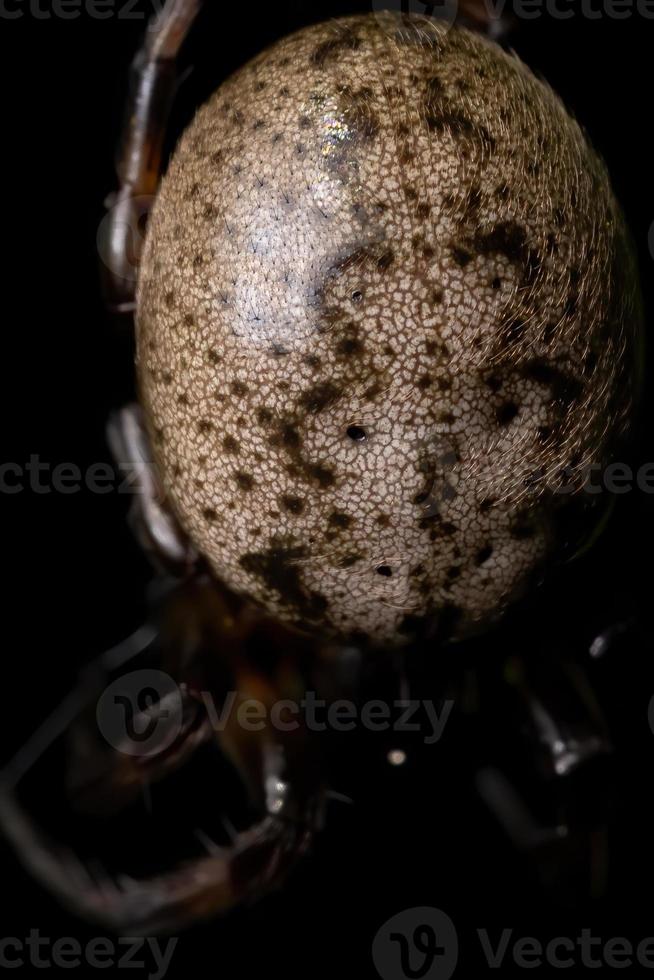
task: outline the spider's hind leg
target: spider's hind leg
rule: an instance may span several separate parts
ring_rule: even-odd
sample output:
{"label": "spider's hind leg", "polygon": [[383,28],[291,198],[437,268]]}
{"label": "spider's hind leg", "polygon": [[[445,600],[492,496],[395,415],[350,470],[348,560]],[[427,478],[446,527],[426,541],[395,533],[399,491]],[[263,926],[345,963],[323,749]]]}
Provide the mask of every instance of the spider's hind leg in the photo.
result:
{"label": "spider's hind leg", "polygon": [[99,241],[106,302],[109,311],[118,314],[130,314],[134,312],[136,284],[143,228],[160,180],[162,153],[168,119],[178,80],[176,61],[181,47],[203,4],[203,0],[166,0],[165,4],[149,23],[145,38],[132,63],[130,85],[124,126],[117,157],[118,190],[107,199],[108,212],[100,228]]}

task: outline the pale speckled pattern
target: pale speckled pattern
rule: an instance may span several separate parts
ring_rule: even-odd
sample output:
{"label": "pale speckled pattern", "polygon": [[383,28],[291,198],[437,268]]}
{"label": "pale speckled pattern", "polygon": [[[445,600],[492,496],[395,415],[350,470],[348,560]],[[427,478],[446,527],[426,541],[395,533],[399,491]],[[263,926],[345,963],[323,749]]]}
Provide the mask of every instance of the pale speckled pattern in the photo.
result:
{"label": "pale speckled pattern", "polygon": [[260,601],[286,621],[382,643],[409,640],[432,623],[454,637],[496,619],[560,543],[561,511],[577,499],[578,477],[585,464],[604,460],[612,437],[623,428],[629,407],[628,349],[638,306],[623,226],[603,168],[556,97],[515,58],[466,31],[392,14],[343,19],[306,29],[267,50],[222,85],[183,134],[154,206],[143,259],[138,301],[138,360],[142,398],[168,498],[182,524],[222,581]]}

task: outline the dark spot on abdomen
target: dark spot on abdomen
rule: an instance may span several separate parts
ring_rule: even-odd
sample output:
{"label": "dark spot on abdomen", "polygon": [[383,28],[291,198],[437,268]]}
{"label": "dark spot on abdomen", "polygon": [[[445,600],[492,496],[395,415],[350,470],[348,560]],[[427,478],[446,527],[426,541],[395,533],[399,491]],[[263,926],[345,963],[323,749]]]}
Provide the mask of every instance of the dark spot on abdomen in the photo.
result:
{"label": "dark spot on abdomen", "polygon": [[346,357],[356,356],[363,352],[363,345],[360,338],[357,326],[353,323],[347,325],[342,336],[336,345],[336,353]]}
{"label": "dark spot on abdomen", "polygon": [[234,454],[238,454],[240,449],[240,444],[232,435],[226,435],[223,441],[223,448],[227,453]]}
{"label": "dark spot on abdomen", "polygon": [[319,593],[307,590],[302,581],[298,561],[308,555],[306,549],[274,538],[268,551],[244,554],[239,560],[240,566],[249,574],[259,579],[269,591],[277,593],[284,604],[296,610],[305,619],[311,621],[319,618],[329,606],[326,598]]}
{"label": "dark spot on abdomen", "polygon": [[469,264],[473,257],[470,251],[462,246],[454,243],[451,247],[452,255],[456,263],[464,269]]}
{"label": "dark spot on abdomen", "polygon": [[300,515],[304,510],[304,503],[301,498],[291,495],[284,495],[281,499],[281,504],[284,509],[295,515]]}
{"label": "dark spot on abdomen", "polygon": [[329,517],[329,522],[332,526],[345,529],[351,527],[352,519],[348,514],[334,510]]}
{"label": "dark spot on abdomen", "polygon": [[300,470],[308,479],[318,484],[321,488],[325,489],[333,486],[335,480],[333,468],[323,463],[308,463],[299,459]]}
{"label": "dark spot on abdomen", "polygon": [[559,402],[566,408],[573,402],[578,400],[583,392],[583,384],[573,376],[550,364],[540,359],[532,359],[523,368],[524,375],[535,382],[551,389],[554,400]]}
{"label": "dark spot on abdomen", "polygon": [[238,471],[234,474],[234,478],[240,490],[247,493],[253,489],[255,482],[252,475],[243,471]]}
{"label": "dark spot on abdomen", "polygon": [[348,49],[354,51],[358,50],[361,45],[361,40],[352,30],[342,30],[333,37],[317,46],[312,53],[310,57],[310,63],[315,66],[324,67],[328,60],[332,60],[338,57],[341,52]]}
{"label": "dark spot on abdomen", "polygon": [[507,425],[519,414],[519,409],[515,402],[507,401],[498,409],[496,415],[498,423],[503,426]]}
{"label": "dark spot on abdomen", "polygon": [[483,565],[491,557],[493,552],[493,548],[490,544],[478,550],[475,560],[475,564],[479,566]]}
{"label": "dark spot on abdomen", "polygon": [[383,271],[389,268],[393,262],[395,257],[393,252],[391,249],[387,249],[380,257],[377,262],[377,267]]}
{"label": "dark spot on abdomen", "polygon": [[340,389],[330,382],[326,381],[317,384],[306,390],[300,397],[300,404],[306,411],[316,414],[321,412],[328,407],[332,405],[339,397],[341,393]]}
{"label": "dark spot on abdomen", "polygon": [[351,553],[344,556],[338,563],[339,567],[343,569],[349,568],[353,566],[361,560],[361,555]]}

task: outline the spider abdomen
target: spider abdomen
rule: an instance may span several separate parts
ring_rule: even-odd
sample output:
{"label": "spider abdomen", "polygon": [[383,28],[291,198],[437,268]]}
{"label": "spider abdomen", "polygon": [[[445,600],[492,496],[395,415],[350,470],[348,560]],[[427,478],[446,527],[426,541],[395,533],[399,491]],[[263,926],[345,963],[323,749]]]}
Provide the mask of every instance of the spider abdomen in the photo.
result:
{"label": "spider abdomen", "polygon": [[350,18],[309,28],[276,44],[223,84],[184,133],[155,203],[143,258],[138,301],[138,348],[141,391],[157,460],[171,505],[197,547],[224,581],[294,624],[387,642],[408,639],[432,621],[455,636],[495,619],[559,545],[558,520],[568,503],[579,501],[587,465],[604,461],[629,412],[629,348],[637,313],[636,289],[624,229],[604,169],[556,97],[519,62],[480,37],[430,21],[387,14]]}

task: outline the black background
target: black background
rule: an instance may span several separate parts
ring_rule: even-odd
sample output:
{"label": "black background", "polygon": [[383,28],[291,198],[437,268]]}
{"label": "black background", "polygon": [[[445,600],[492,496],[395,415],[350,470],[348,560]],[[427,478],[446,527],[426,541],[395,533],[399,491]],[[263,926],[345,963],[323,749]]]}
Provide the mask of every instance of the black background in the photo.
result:
{"label": "black background", "polygon": [[[631,627],[591,675],[617,745],[612,779],[588,790],[589,806],[606,806],[610,815],[609,891],[596,901],[571,893],[566,900],[544,893],[473,793],[470,766],[476,755],[471,735],[413,755],[401,771],[385,764],[386,745],[371,743],[343,774],[343,789],[355,797],[355,805],[332,804],[327,829],[284,890],[255,906],[181,936],[169,975],[254,976],[273,969],[288,976],[375,975],[370,956],[371,939],[387,917],[409,906],[428,905],[444,909],[456,922],[462,947],[461,963],[484,975],[473,929],[512,927],[517,935],[574,936],[586,925],[605,938],[654,936],[652,805],[654,738],[648,726],[647,707],[654,690],[650,615],[654,500],[637,489],[619,499],[610,527],[590,555],[563,569],[497,634],[460,652],[471,664],[500,660],[509,647],[522,655],[558,658],[564,649],[584,664],[592,637],[615,621],[629,620]],[[35,452],[47,463],[73,462],[82,468],[110,458],[103,434],[108,412],[128,395],[132,379],[128,344],[105,319],[98,284],[96,236],[106,194],[114,188],[113,157],[122,116],[128,66],[144,27],[145,2],[129,17],[38,18],[25,2],[20,19],[0,19],[3,132],[1,200],[3,241],[2,459],[24,465]],[[114,494],[37,494],[28,490],[3,496],[2,759],[10,755],[74,681],[77,667],[131,631],[143,619],[145,587],[151,573],[124,524],[127,500]],[[641,17],[588,19],[576,14],[566,21],[547,16],[520,23],[511,42],[522,59],[551,83],[587,130],[608,166],[638,249],[647,311],[653,307],[648,232],[654,218],[651,135],[653,21]],[[226,75],[267,44],[301,25],[349,11],[370,9],[368,4],[281,0],[212,8],[184,51],[184,62],[196,66],[181,88],[172,125],[178,133],[196,106]],[[89,937],[106,933],[66,915],[30,881],[4,848],[0,900],[4,907],[0,934],[23,937],[33,927],[44,935]],[[650,401],[646,392],[632,457],[634,465],[654,459]],[[500,728],[507,723],[499,704],[486,717]]]}

